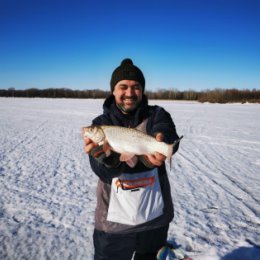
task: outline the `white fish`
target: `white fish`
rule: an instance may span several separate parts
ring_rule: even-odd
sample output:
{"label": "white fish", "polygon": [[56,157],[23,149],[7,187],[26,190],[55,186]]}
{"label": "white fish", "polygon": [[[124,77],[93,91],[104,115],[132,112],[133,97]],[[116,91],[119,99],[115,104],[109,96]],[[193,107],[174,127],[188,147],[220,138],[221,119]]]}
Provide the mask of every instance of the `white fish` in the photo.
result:
{"label": "white fish", "polygon": [[109,154],[110,149],[120,154],[120,161],[125,161],[130,167],[134,167],[137,163],[137,159],[136,155],[150,155],[158,152],[166,156],[170,162],[174,145],[179,142],[182,137],[174,142],[173,144],[168,144],[164,142],[159,142],[153,137],[138,129],[143,129],[146,122],[144,122],[135,129],[118,126],[110,126],[104,125],[83,127],[83,137],[87,137],[99,145],[103,145],[105,153]]}

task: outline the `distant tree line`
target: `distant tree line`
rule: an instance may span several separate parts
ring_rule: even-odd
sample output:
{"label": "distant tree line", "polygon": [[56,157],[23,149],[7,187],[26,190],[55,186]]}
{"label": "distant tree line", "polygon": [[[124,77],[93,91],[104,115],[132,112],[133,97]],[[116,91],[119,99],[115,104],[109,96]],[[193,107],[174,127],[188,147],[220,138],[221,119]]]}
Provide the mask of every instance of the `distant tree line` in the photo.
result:
{"label": "distant tree line", "polygon": [[6,90],[4,89],[0,89],[0,96],[3,97],[24,97],[33,98],[37,97],[42,98],[78,98],[85,99],[89,98],[94,99],[107,97],[110,92],[97,89],[91,90],[75,90],[64,88],[55,88],[41,89],[33,88],[22,90],[17,90],[14,88],[10,88]]}
{"label": "distant tree line", "polygon": [[[247,102],[254,103],[260,103],[260,90],[255,89],[251,90],[246,89],[242,90],[234,89],[219,89],[199,91],[192,90],[180,91],[176,89],[160,89],[156,91],[146,91],[146,95],[147,95],[149,99],[177,100],[186,100],[204,102],[218,103],[239,102],[243,103]],[[89,98],[94,99],[106,98],[111,92],[98,89],[90,90],[75,90],[64,88],[57,88],[41,89],[33,88],[22,90],[17,90],[14,88],[10,88],[8,89],[0,89],[0,97],[25,97],[32,98],[36,97],[45,98],[76,98],[85,99]]]}

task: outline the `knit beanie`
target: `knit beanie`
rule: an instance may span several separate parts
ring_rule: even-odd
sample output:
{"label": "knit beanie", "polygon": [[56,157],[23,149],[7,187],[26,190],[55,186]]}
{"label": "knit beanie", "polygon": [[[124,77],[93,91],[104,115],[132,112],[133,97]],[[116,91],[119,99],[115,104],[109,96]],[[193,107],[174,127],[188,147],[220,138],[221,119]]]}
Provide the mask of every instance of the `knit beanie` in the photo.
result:
{"label": "knit beanie", "polygon": [[144,92],[145,86],[145,80],[144,76],[142,72],[138,67],[134,65],[132,60],[128,58],[127,58],[122,61],[120,66],[116,68],[112,74],[111,81],[110,80],[111,92],[115,91],[114,90],[114,88],[117,83],[122,80],[134,80],[140,83]]}

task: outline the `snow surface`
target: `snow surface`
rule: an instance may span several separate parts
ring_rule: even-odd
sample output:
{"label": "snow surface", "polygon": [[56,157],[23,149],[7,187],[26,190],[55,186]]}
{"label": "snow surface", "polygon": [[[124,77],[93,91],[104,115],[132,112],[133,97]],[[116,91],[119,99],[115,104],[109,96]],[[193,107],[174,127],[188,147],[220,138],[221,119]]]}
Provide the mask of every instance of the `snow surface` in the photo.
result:
{"label": "snow surface", "polygon": [[[97,178],[90,168],[88,157],[83,151],[84,143],[80,133],[81,127],[89,125],[94,117],[101,113],[103,100],[37,99],[0,98],[0,259],[49,259],[53,260],[74,259],[92,260],[93,256],[92,236],[96,198],[95,193]],[[150,104],[159,104],[171,113],[179,134],[184,135],[178,153],[174,156],[172,169],[169,175],[175,207],[175,217],[170,226],[168,239],[183,246],[192,255],[198,255],[193,259],[206,260],[260,260],[260,213],[259,201],[260,197],[260,104],[202,104],[194,102],[151,101]]]}

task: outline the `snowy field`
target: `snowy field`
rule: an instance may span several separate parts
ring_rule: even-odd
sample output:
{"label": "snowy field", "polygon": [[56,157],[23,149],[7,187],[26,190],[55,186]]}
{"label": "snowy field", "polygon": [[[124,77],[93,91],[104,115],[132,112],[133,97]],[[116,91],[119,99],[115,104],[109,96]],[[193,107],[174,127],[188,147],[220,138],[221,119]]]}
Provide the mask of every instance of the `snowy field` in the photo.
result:
{"label": "snowy field", "polygon": [[[102,100],[34,99],[0,98],[0,260],[28,259],[71,260],[78,259],[93,260],[92,236],[95,205],[95,189],[97,178],[90,169],[88,158],[83,151],[84,142],[80,135],[81,127],[90,124],[92,119],[102,112]],[[169,174],[175,206],[175,218],[171,224],[168,239],[182,245],[192,255],[203,255],[194,259],[203,260],[260,260],[260,252],[260,104],[204,104],[189,102],[151,101],[164,107],[171,113],[179,134],[184,135],[179,151],[174,157],[172,170]]]}

